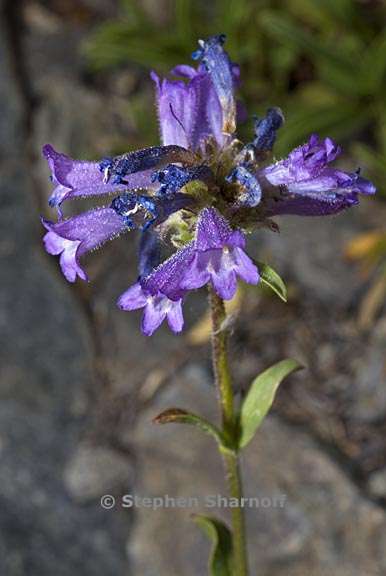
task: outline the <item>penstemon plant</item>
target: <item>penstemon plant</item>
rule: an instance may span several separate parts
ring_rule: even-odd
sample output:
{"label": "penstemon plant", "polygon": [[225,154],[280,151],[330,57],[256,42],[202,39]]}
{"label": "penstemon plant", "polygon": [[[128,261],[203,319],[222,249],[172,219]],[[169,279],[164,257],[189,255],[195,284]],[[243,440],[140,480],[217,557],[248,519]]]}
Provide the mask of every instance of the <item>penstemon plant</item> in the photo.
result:
{"label": "penstemon plant", "polygon": [[[95,162],[73,160],[46,144],[43,149],[55,187],[49,201],[50,206],[58,211],[57,222],[42,220],[45,229],[44,244],[48,253],[60,256],[60,266],[67,281],[88,280],[81,263],[82,256],[121,234],[136,229],[140,231],[138,278],[118,299],[118,307],[126,311],[144,308],[141,331],[149,336],[166,320],[173,332],[179,333],[183,327],[182,303],[189,292],[207,285],[212,319],[212,353],[214,374],[222,425],[216,425],[187,410],[171,407],[154,420],[159,423],[182,423],[195,426],[214,438],[222,455],[231,498],[240,505],[231,509],[231,529],[216,518],[198,515],[196,520],[214,542],[208,572],[216,576],[247,576],[248,568],[239,458],[240,452],[250,441],[272,405],[277,387],[286,376],[300,367],[296,361],[288,359],[278,363],[256,377],[240,405],[236,406],[227,356],[227,325],[224,301],[232,299],[236,292],[238,280],[255,285],[262,281],[285,299],[285,287],[279,276],[266,264],[254,262],[246,253],[246,235],[257,228],[278,229],[272,217],[284,215],[316,216],[333,214],[357,204],[359,194],[372,195],[375,187],[357,172],[349,173],[328,166],[340,154],[340,149],[330,138],[320,139],[313,134],[308,142],[292,151],[285,159],[273,163],[272,150],[277,132],[285,121],[280,108],[269,108],[264,118],[254,118],[254,137],[246,145],[236,138],[237,120],[245,113],[234,97],[239,81],[239,70],[223,48],[226,36],[218,35],[199,41],[199,48],[191,56],[200,62],[196,68],[182,64],[171,71],[176,79],[161,79],[154,73],[162,145],[143,149]],[[114,195],[108,206],[95,208],[75,216],[64,219],[61,207],[64,201],[98,195]],[[172,255],[163,259],[161,253],[168,246],[176,249]]]}

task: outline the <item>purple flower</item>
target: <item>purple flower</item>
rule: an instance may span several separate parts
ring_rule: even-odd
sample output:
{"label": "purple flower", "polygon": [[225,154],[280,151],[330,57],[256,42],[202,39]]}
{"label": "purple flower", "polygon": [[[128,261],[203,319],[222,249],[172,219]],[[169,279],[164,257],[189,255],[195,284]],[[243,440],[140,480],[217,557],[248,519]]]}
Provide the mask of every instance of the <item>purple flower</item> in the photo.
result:
{"label": "purple flower", "polygon": [[162,141],[164,145],[175,144],[194,150],[199,148],[212,135],[221,148],[225,142],[225,137],[222,131],[222,113],[221,106],[209,75],[202,66],[197,70],[191,66],[181,65],[173,69],[171,74],[186,79],[184,80],[162,80],[153,72],[151,76],[156,84],[158,104],[158,114]]}
{"label": "purple flower", "polygon": [[199,288],[210,282],[219,296],[227,300],[233,297],[237,288],[237,276],[248,283],[257,284],[259,280],[259,276],[257,268],[245,252],[245,238],[241,231],[233,231],[224,217],[215,208],[206,208],[200,214],[198,221],[195,240],[177,252],[159,267],[143,281],[143,286],[154,292],[157,288],[172,300],[180,299],[186,291]]}
{"label": "purple flower", "polygon": [[[142,233],[139,254],[139,277],[137,282],[126,290],[119,298],[117,304],[120,309],[128,311],[144,308],[142,324],[142,330],[144,334],[150,336],[162,323],[166,319],[171,330],[176,333],[181,331],[184,323],[182,311],[182,292],[173,292],[173,300],[161,292],[162,282],[146,282],[146,278],[150,278],[160,263],[160,242],[158,236],[149,228]],[[177,270],[169,279],[169,288],[172,293],[172,282],[176,282]],[[173,267],[168,260],[163,266],[165,270],[172,271]],[[168,280],[168,275],[164,273],[164,277]]]}
{"label": "purple flower", "polygon": [[358,172],[350,173],[329,167],[329,163],[336,159],[342,150],[329,138],[320,141],[317,135],[311,135],[309,142],[293,150],[288,157],[259,171],[257,175],[262,186],[268,215],[292,214],[312,216],[334,214],[359,202],[358,194],[370,195],[375,193],[375,188],[372,183],[360,176]]}
{"label": "purple flower", "polygon": [[150,337],[154,332],[162,323],[166,319],[171,330],[175,333],[181,332],[184,323],[182,311],[182,299],[176,300],[171,300],[160,292],[153,295],[142,287],[140,282],[137,282],[123,293],[118,300],[118,305],[122,310],[129,311],[144,308],[142,323],[141,327],[144,334]]}
{"label": "purple flower", "polygon": [[233,231],[224,217],[215,208],[206,208],[200,214],[197,226],[196,237],[194,244],[194,257],[179,285],[184,289],[192,289],[199,288],[210,282],[219,296],[226,300],[233,298],[237,288],[237,276],[249,284],[258,284],[259,276],[257,268],[245,252],[245,237],[240,230]]}
{"label": "purple flower", "polygon": [[128,182],[124,185],[106,182],[100,170],[99,162],[95,162],[74,160],[64,154],[58,153],[51,145],[47,144],[43,147],[43,155],[47,159],[51,172],[51,178],[55,186],[49,200],[50,207],[59,207],[64,200],[116,193],[128,189],[147,188],[152,187],[151,182],[151,176],[153,169],[130,175]]}
{"label": "purple flower", "polygon": [[90,251],[99,247],[107,241],[119,235],[127,229],[123,218],[110,208],[97,208],[74,217],[54,223],[43,219],[41,220],[47,231],[43,239],[47,253],[54,255],[60,255],[60,263],[62,271],[68,281],[74,282],[77,276],[87,281],[87,275],[80,265],[80,257]]}
{"label": "purple flower", "polygon": [[[48,204],[58,209],[59,219],[56,223],[42,220],[47,231],[44,241],[47,252],[60,257],[60,264],[65,277],[72,283],[78,278],[88,280],[80,261],[82,256],[123,232],[136,229],[141,232],[137,280],[119,297],[118,306],[124,310],[144,309],[142,329],[145,334],[151,335],[166,319],[173,332],[180,332],[183,326],[182,303],[188,292],[209,284],[222,299],[231,299],[236,292],[238,279],[254,285],[259,282],[259,271],[245,251],[246,241],[242,230],[274,225],[270,217],[283,214],[321,215],[332,214],[358,203],[359,194],[371,195],[375,192],[374,186],[357,173],[349,173],[330,167],[341,151],[330,138],[321,140],[313,134],[308,142],[292,151],[287,158],[270,165],[265,165],[285,117],[279,108],[269,108],[263,118],[255,119],[253,140],[245,145],[236,137],[237,114],[241,109],[235,99],[235,90],[239,82],[239,71],[224,49],[225,35],[217,35],[199,41],[199,48],[191,56],[201,62],[197,68],[181,65],[172,70],[173,79],[160,79],[153,71],[152,76],[156,86],[161,145],[133,151],[97,162],[72,160],[49,145],[44,146],[43,153],[48,162],[54,187]],[[113,194],[109,207],[98,208],[64,220],[60,207],[64,200]],[[161,263],[162,251],[169,240],[178,249]]]}

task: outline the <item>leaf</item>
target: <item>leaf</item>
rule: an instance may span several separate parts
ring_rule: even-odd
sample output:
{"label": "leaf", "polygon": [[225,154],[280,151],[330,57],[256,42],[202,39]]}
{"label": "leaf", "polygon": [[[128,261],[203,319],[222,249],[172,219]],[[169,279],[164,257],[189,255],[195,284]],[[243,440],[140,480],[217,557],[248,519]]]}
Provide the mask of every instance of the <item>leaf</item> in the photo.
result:
{"label": "leaf", "polygon": [[213,544],[208,566],[210,576],[234,576],[234,573],[232,569],[232,535],[228,527],[223,523],[215,518],[202,515],[194,515],[193,519],[209,537]]}
{"label": "leaf", "polygon": [[354,65],[351,54],[344,52],[336,45],[328,44],[314,34],[305,30],[304,27],[298,26],[290,17],[281,15],[278,11],[264,11],[260,16],[260,22],[265,30],[280,41],[284,43],[288,43],[302,50],[307,54],[312,54],[316,59],[323,58],[342,69],[342,73],[346,73],[349,69],[354,71]]}
{"label": "leaf", "polygon": [[208,421],[200,416],[183,409],[177,408],[170,408],[160,414],[153,419],[153,423],[160,424],[176,423],[179,424],[188,424],[196,427],[215,438],[220,447],[227,449],[226,443],[224,439],[223,435],[219,429]]}
{"label": "leaf", "polygon": [[260,279],[263,284],[269,287],[272,291],[276,293],[279,298],[285,302],[287,302],[287,290],[286,286],[284,282],[279,275],[275,270],[265,263],[258,261],[256,264],[258,268],[260,275]]}
{"label": "leaf", "polygon": [[378,35],[365,53],[359,68],[359,72],[357,80],[364,86],[364,90],[367,91],[367,94],[371,94],[382,89],[386,71],[386,30],[383,33]]}
{"label": "leaf", "polygon": [[281,382],[286,376],[302,367],[296,360],[288,359],[280,362],[272,366],[256,377],[252,384],[242,405],[239,419],[240,433],[239,447],[243,448],[249,443],[268,412],[273,402],[277,388]]}

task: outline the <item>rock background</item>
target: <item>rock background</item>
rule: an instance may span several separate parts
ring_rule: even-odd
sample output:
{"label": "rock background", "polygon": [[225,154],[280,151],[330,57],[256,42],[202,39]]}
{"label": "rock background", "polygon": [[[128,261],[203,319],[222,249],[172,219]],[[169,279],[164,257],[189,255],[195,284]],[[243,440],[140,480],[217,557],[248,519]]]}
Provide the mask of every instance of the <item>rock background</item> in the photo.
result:
{"label": "rock background", "polygon": [[[47,141],[74,156],[97,157],[127,141],[132,146],[138,136],[130,112],[130,96],[137,88],[138,70],[127,69],[109,74],[90,75],[80,52],[81,42],[92,26],[116,9],[115,2],[0,2],[0,398],[0,573],[8,576],[97,575],[187,576],[204,573],[209,546],[190,520],[190,510],[101,509],[100,497],[107,492],[119,500],[123,494],[187,496],[224,493],[220,461],[213,454],[210,441],[191,430],[171,427],[155,428],[150,419],[169,405],[188,406],[214,419],[209,357],[205,348],[191,346],[187,337],[176,338],[163,328],[150,341],[138,333],[138,314],[123,314],[114,308],[114,301],[135,275],[135,255],[126,238],[113,243],[87,261],[93,284],[69,286],[60,275],[56,260],[42,252],[39,213],[49,214],[45,205],[50,190],[47,169],[39,155],[41,145]],[[273,416],[268,418],[244,460],[248,496],[285,495],[285,505],[249,511],[252,559],[260,576],[374,576],[386,573],[385,362],[386,320],[380,316],[371,333],[358,330],[357,308],[366,287],[357,270],[342,259],[344,241],[384,220],[384,206],[364,203],[359,209],[332,219],[286,220],[279,235],[260,233],[251,243],[251,251],[270,261],[290,285],[291,299],[287,305],[247,289],[242,310],[234,322],[232,343],[236,384],[241,389],[263,368],[284,356],[295,356],[309,368],[288,381],[278,395]],[[197,295],[186,306],[190,327],[206,308]],[[146,92],[152,87],[142,79]]]}

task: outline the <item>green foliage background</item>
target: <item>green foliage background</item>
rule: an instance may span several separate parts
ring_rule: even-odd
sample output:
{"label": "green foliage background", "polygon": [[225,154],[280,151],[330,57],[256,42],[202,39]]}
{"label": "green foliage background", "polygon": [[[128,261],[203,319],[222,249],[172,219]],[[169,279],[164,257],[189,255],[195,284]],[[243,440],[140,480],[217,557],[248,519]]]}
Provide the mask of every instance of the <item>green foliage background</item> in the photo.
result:
{"label": "green foliage background", "polygon": [[[97,70],[121,66],[129,62],[145,68],[165,72],[178,63],[188,62],[198,38],[221,32],[227,33],[227,50],[241,66],[242,80],[241,94],[250,113],[263,113],[269,105],[278,105],[283,108],[287,120],[285,130],[281,131],[275,152],[280,156],[304,140],[313,131],[336,138],[346,146],[353,158],[379,185],[386,178],[386,3],[373,1],[337,0],[290,0],[283,2],[272,0],[178,0],[164,4],[154,3],[154,11],[149,4],[133,0],[121,0],[121,18],[106,22],[95,31],[86,44],[86,53],[92,67]],[[156,122],[149,122],[148,99],[141,94],[132,102],[143,121],[141,132],[148,143],[155,140]]]}

